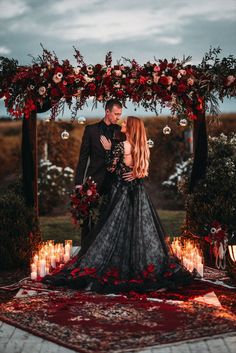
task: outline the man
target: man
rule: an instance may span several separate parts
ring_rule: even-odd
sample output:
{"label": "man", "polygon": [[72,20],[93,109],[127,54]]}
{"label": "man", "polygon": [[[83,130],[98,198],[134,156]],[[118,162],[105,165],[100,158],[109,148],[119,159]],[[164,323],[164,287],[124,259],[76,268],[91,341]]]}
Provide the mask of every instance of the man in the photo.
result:
{"label": "man", "polygon": [[[75,175],[75,185],[82,185],[86,178],[90,176],[96,183],[99,194],[102,195],[106,194],[110,189],[112,181],[112,175],[107,171],[105,163],[105,151],[101,143],[100,138],[103,135],[112,142],[112,145],[125,140],[125,135],[120,131],[121,127],[117,123],[122,114],[122,105],[120,101],[116,99],[111,99],[105,103],[105,117],[100,122],[86,126],[82,140],[79,161],[76,168]],[[86,237],[90,230],[87,223],[82,227],[81,236],[81,249],[90,240]]]}
{"label": "man", "polygon": [[75,174],[75,185],[81,185],[89,175],[97,184],[98,192],[103,195],[107,190],[107,181],[108,173],[105,164],[105,151],[100,141],[100,137],[103,135],[114,144],[119,142],[125,140],[125,135],[120,132],[121,128],[117,123],[121,117],[122,113],[122,105],[120,101],[115,99],[111,99],[105,103],[105,117],[100,122],[86,126],[82,140],[80,155]]}

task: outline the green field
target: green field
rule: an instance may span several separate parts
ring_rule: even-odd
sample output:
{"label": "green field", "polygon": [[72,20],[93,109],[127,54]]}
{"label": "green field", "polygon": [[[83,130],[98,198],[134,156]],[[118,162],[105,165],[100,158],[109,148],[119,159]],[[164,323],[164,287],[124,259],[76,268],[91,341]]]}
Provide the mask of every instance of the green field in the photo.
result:
{"label": "green field", "polygon": [[[46,217],[40,217],[40,228],[42,232],[43,240],[53,239],[57,242],[64,242],[65,239],[72,239],[74,245],[80,245],[80,229],[71,223],[70,214],[64,216]],[[184,221],[185,215],[185,211],[172,211],[158,210],[159,215],[162,222],[167,235],[176,236],[180,234],[180,228]]]}

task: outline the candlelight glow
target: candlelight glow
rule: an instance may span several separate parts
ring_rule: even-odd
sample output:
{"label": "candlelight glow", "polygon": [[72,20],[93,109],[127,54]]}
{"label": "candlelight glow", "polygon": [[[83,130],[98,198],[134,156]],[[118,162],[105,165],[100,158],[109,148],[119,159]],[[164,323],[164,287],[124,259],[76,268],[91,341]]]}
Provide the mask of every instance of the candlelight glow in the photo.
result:
{"label": "candlelight glow", "polygon": [[37,253],[36,252],[32,258],[31,265],[31,279],[36,281],[38,277],[43,277],[48,274],[49,274],[52,269],[57,267],[69,261],[72,255],[72,240],[65,240],[65,245],[61,244],[63,243],[54,244],[54,240],[49,240],[40,244]]}
{"label": "candlelight glow", "polygon": [[199,245],[196,241],[189,239],[183,239],[179,237],[176,237],[171,244],[171,248],[172,248],[174,254],[180,259],[183,266],[192,273],[194,269],[195,269],[202,278],[203,276],[203,257],[202,252]]}

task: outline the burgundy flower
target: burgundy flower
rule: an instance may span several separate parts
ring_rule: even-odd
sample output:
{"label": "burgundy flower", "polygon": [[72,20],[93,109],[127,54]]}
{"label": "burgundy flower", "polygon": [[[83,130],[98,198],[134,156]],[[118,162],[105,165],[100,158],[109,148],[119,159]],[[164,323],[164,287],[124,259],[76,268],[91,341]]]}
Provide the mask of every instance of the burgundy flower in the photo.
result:
{"label": "burgundy flower", "polygon": [[179,84],[178,84],[177,88],[177,92],[180,93],[184,93],[187,89],[187,85],[185,83],[181,83]]}
{"label": "burgundy flower", "polygon": [[123,90],[118,90],[117,92],[117,96],[118,98],[122,98],[125,97],[125,94]]}
{"label": "burgundy flower", "polygon": [[164,71],[167,67],[168,63],[166,59],[164,61],[160,61],[160,71]]}
{"label": "burgundy flower", "polygon": [[160,83],[165,86],[168,86],[172,83],[173,79],[171,76],[161,76],[159,80],[159,84]]}
{"label": "burgundy flower", "polygon": [[151,273],[155,271],[155,267],[154,264],[149,264],[147,267],[147,271]]}

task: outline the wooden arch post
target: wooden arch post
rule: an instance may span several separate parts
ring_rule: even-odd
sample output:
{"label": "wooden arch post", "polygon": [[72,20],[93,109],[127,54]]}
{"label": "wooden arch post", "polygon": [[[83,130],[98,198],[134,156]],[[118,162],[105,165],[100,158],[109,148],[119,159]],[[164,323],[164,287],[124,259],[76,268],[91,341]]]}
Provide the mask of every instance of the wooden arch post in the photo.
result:
{"label": "wooden arch post", "polygon": [[207,135],[206,122],[206,114],[205,110],[203,111],[195,111],[197,118],[194,122],[193,131],[193,145],[194,157],[193,164],[190,181],[190,193],[192,193],[197,182],[201,179],[205,177],[206,169],[207,165],[208,145]]}
{"label": "wooden arch post", "polygon": [[34,207],[37,217],[38,217],[38,165],[37,134],[37,115],[36,111],[31,113],[30,118],[23,117],[22,134],[22,166],[23,188],[26,205],[30,207]]}
{"label": "wooden arch post", "polygon": [[37,218],[39,214],[38,201],[38,149],[37,126],[37,113],[42,113],[48,111],[51,107],[51,102],[48,100],[42,107],[38,103],[37,110],[31,112],[30,118],[23,117],[22,132],[22,168],[23,184],[23,188],[25,199],[26,205],[30,206],[35,208],[35,211]]}

